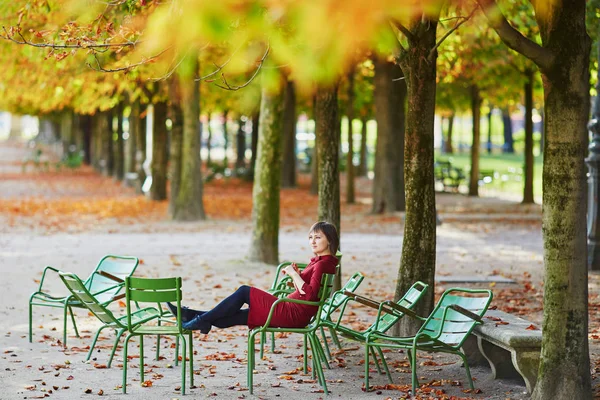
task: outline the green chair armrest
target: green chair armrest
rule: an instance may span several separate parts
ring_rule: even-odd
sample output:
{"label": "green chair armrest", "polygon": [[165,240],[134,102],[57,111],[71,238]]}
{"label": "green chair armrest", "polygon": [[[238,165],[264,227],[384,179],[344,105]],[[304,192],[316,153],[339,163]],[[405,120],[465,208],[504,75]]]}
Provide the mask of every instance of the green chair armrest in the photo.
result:
{"label": "green chair armrest", "polygon": [[462,314],[480,323],[483,323],[483,318],[478,315],[456,304],[452,304],[447,307]]}
{"label": "green chair armrest", "polygon": [[[411,310],[392,301],[388,300],[381,304],[384,304],[394,309],[394,310],[402,312],[404,314],[417,319],[424,321],[425,319],[417,314],[412,310]],[[394,314],[393,311],[392,314]]]}
{"label": "green chair armrest", "polygon": [[105,271],[101,270],[99,271],[95,271],[95,273],[112,280],[118,283],[124,283],[124,280]]}
{"label": "green chair armrest", "polygon": [[38,288],[38,292],[41,292],[42,290],[43,284],[48,270],[52,271],[56,273],[60,273],[60,271],[59,270],[55,268],[50,266],[46,266],[43,271],[42,277],[39,284]]}

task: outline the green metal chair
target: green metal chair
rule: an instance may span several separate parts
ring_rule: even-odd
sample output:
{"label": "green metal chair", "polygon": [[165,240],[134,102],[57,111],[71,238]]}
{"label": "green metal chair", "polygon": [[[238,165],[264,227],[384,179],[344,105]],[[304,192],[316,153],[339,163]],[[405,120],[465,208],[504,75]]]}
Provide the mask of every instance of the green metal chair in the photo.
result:
{"label": "green metal chair", "polygon": [[[367,334],[374,331],[384,333],[391,329],[406,312],[416,315],[412,310],[416,305],[428,289],[428,285],[417,280],[411,287],[397,302],[385,301],[381,303],[345,290],[341,311],[337,321],[333,321],[330,313],[320,322],[324,326],[346,338],[365,344]],[[354,301],[367,306],[378,309],[375,321],[365,331],[358,331],[341,324],[342,319],[347,306],[350,301]],[[389,381],[393,381],[381,349],[377,348],[378,353]],[[370,349],[373,357],[377,371],[381,374],[382,372],[374,349]],[[399,310],[397,305],[404,308]],[[338,347],[341,349],[338,339]]]}
{"label": "green metal chair", "polygon": [[[417,351],[442,352],[459,355],[463,361],[470,387],[474,389],[466,356],[460,348],[477,323],[483,323],[482,318],[488,308],[493,296],[491,291],[482,289],[474,290],[468,289],[452,288],[444,292],[429,317],[423,318],[418,316],[408,309],[403,310],[406,314],[425,321],[414,337],[392,337],[376,330],[368,332],[365,336],[365,389],[369,392],[369,349],[374,348],[394,348],[407,349],[412,372],[412,394],[415,395],[415,390],[418,384],[416,369],[417,365],[416,356]],[[403,309],[402,305],[395,308]]]}
{"label": "green metal chair", "polygon": [[[59,276],[76,299],[86,307],[104,324],[98,329],[85,361],[89,361],[94,349],[99,336],[102,331],[107,328],[111,328],[117,330],[115,341],[109,359],[107,366],[111,367],[112,361],[120,339],[122,335],[129,327],[126,315],[117,317],[96,299],[85,286],[85,284],[74,274],[60,272]],[[134,326],[160,317],[161,311],[153,307],[149,307],[136,310],[131,314],[131,322]],[[157,359],[159,348],[158,343],[157,346]]]}
{"label": "green metal chair", "polygon": [[[307,339],[311,346],[313,366],[312,370],[313,378],[316,375],[326,394],[328,394],[326,383],[320,361],[324,359],[324,351],[315,333],[317,331],[322,315],[322,310],[326,300],[331,293],[334,274],[323,274],[318,302],[284,298],[280,298],[274,302],[269,313],[265,324],[250,331],[248,337],[248,373],[247,377],[250,394],[253,394],[253,372],[255,364],[255,336],[260,333],[262,338],[267,331],[272,333],[281,332],[299,333],[303,335],[304,343],[304,371],[307,372]],[[303,328],[288,328],[270,327],[270,322],[277,305],[284,302],[309,305],[318,307],[318,310],[313,320],[309,325]]]}
{"label": "green metal chair", "polygon": [[[123,298],[123,296],[119,294],[123,288],[123,284],[125,277],[132,275],[138,266],[139,260],[135,257],[108,255],[103,257],[88,278],[83,282],[85,287],[101,305],[105,306],[118,299]],[[63,345],[66,346],[67,342],[67,310],[70,314],[74,329],[77,336],[79,336],[72,309],[73,307],[82,308],[86,308],[83,304],[71,294],[65,295],[58,295],[47,293],[43,288],[47,272],[50,271],[59,274],[59,270],[48,265],[44,270],[37,291],[30,296],[29,303],[29,342],[32,342],[32,324],[33,306],[43,306],[63,309]]]}
{"label": "green metal chair", "polygon": [[[144,382],[144,356],[143,335],[157,335],[159,339],[161,335],[170,335],[180,338],[183,346],[182,357],[182,394],[185,395],[186,355],[189,356],[190,386],[193,386],[193,348],[192,331],[182,329],[181,322],[181,301],[182,297],[180,277],[170,278],[160,278],[156,279],[146,278],[127,277],[125,281],[127,312],[127,325],[129,329],[129,333],[126,338],[123,350],[123,393],[126,393],[128,343],[132,337],[139,336],[140,362],[140,382]],[[137,311],[133,309],[132,303],[159,303],[171,302],[177,304],[177,313],[176,320],[159,318],[157,326],[136,323],[135,315]],[[189,346],[189,355],[186,349],[186,335],[188,336]],[[161,322],[177,323],[174,325],[161,325]],[[177,347],[176,352],[176,360],[179,352]]]}

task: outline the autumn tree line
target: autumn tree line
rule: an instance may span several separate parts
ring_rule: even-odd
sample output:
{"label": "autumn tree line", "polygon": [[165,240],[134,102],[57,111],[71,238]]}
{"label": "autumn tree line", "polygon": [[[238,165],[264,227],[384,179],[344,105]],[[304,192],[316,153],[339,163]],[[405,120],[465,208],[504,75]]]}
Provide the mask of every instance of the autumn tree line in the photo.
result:
{"label": "autumn tree line", "polygon": [[[507,110],[519,103],[525,104],[525,161],[533,168],[531,109],[543,101],[544,130],[543,153],[544,320],[541,364],[533,399],[562,398],[591,399],[591,384],[588,339],[585,157],[589,138],[586,127],[590,107],[590,55],[600,13],[597,1],[559,0],[530,2],[501,0],[396,2],[341,3],[334,0],[308,0],[301,2],[195,2],[136,0],[101,2],[55,1],[16,1],[1,5],[6,20],[0,56],[7,68],[0,73],[0,105],[10,111],[34,114],[61,113],[66,128],[63,140],[82,144],[91,165],[119,179],[130,171],[143,178],[138,154],[144,147],[144,114],[151,103],[153,112],[151,199],[165,199],[168,177],[170,181],[170,215],[177,220],[203,219],[199,126],[201,114],[224,109],[257,121],[253,157],[253,197],[251,258],[275,264],[278,260],[279,190],[283,183],[289,184],[293,128],[299,108],[316,120],[313,181],[319,198],[316,218],[340,225],[340,116],[378,120],[373,212],[405,211],[404,235],[395,296],[399,298],[416,279],[434,285],[436,257],[436,228],[433,131],[436,111],[450,120],[467,109],[474,118],[470,194],[476,196],[481,109],[484,100],[489,106]],[[129,109],[130,135],[127,147],[122,138],[123,109]],[[532,201],[531,185],[532,173],[526,166],[524,200]],[[348,168],[346,201],[352,201],[354,168]],[[414,333],[415,323],[405,317],[396,333]],[[434,303],[432,290],[418,311],[427,316]],[[373,66],[371,73],[362,72],[369,63]],[[352,161],[352,142],[347,157]]]}

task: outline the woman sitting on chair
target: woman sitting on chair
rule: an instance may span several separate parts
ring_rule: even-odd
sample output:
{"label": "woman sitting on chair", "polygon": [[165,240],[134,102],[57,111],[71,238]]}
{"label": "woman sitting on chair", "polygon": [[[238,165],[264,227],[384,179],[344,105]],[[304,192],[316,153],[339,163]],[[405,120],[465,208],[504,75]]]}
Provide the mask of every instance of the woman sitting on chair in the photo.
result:
{"label": "woman sitting on chair", "polygon": [[[199,330],[206,335],[212,327],[225,328],[238,325],[246,325],[251,329],[255,327],[264,325],[272,305],[278,298],[258,288],[242,285],[232,294],[221,302],[210,311],[200,311],[182,307],[182,328],[189,330]],[[309,243],[315,256],[301,273],[296,264],[291,264],[281,271],[291,277],[296,290],[286,297],[307,301],[318,301],[322,275],[335,273],[338,260],[335,256],[339,246],[339,237],[335,226],[327,222],[316,222],[309,231]],[[305,327],[318,310],[318,306],[313,306],[286,302],[278,303],[269,326],[290,328]],[[177,309],[174,305],[167,303],[172,313],[176,315]],[[244,304],[248,304],[248,308],[242,308]]]}

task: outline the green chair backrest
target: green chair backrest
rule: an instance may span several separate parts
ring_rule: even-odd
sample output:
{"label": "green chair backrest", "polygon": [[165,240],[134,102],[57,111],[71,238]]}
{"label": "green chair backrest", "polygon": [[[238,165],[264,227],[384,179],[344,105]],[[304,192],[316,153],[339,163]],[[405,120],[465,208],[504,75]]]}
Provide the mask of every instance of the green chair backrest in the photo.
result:
{"label": "green chair backrest", "polygon": [[326,316],[340,307],[348,296],[344,294],[344,291],[355,292],[358,287],[361,283],[365,277],[359,272],[355,272],[352,276],[346,283],[343,287],[332,296],[326,300],[322,311]]}
{"label": "green chair backrest", "polygon": [[[176,303],[179,310],[181,307],[182,292],[181,287],[181,277],[163,278],[148,278],[126,277],[125,282],[127,313],[128,326],[132,326],[131,316],[134,310],[131,305],[132,302],[139,303],[162,303],[169,302]],[[181,316],[177,315],[177,324],[181,333]]]}
{"label": "green chair backrest", "polygon": [[[395,303],[409,309],[413,308],[422,296],[428,290],[428,285],[420,281],[416,281],[404,295],[404,296]],[[381,315],[378,322],[374,323],[369,329],[373,329],[376,325],[378,331],[384,333],[397,323],[400,317],[398,314],[388,314],[386,313]]]}
{"label": "green chair backrest", "polygon": [[[126,277],[131,276],[135,271],[139,263],[139,259],[135,257],[108,255],[102,258],[93,272],[84,283],[90,293],[95,294],[96,298],[100,303],[104,304],[112,299],[116,294],[122,290],[122,286],[116,286],[119,282],[100,274],[101,270],[119,279],[124,281]],[[97,293],[105,290],[105,292]]]}
{"label": "green chair backrest", "polygon": [[451,288],[444,292],[430,315],[419,330],[419,333],[424,333],[438,340],[455,349],[461,346],[478,322],[467,316],[448,307],[452,305],[457,305],[481,317],[485,314],[491,302],[493,295],[491,291],[486,289],[467,289]]}
{"label": "green chair backrest", "polygon": [[[322,276],[320,289],[319,292],[319,307],[317,312],[313,318],[312,324],[317,324],[314,326],[318,326],[323,316],[323,308],[327,299],[330,297],[333,287],[333,282],[336,274],[323,274]],[[340,266],[336,267],[336,273],[339,267]]]}
{"label": "green chair backrest", "polygon": [[125,328],[122,324],[118,322],[117,318],[113,315],[111,311],[101,304],[99,302],[96,297],[93,296],[82,281],[75,274],[59,272],[59,275],[61,279],[72,294],[78,300],[94,314],[99,319],[106,324],[113,324],[121,328]]}

